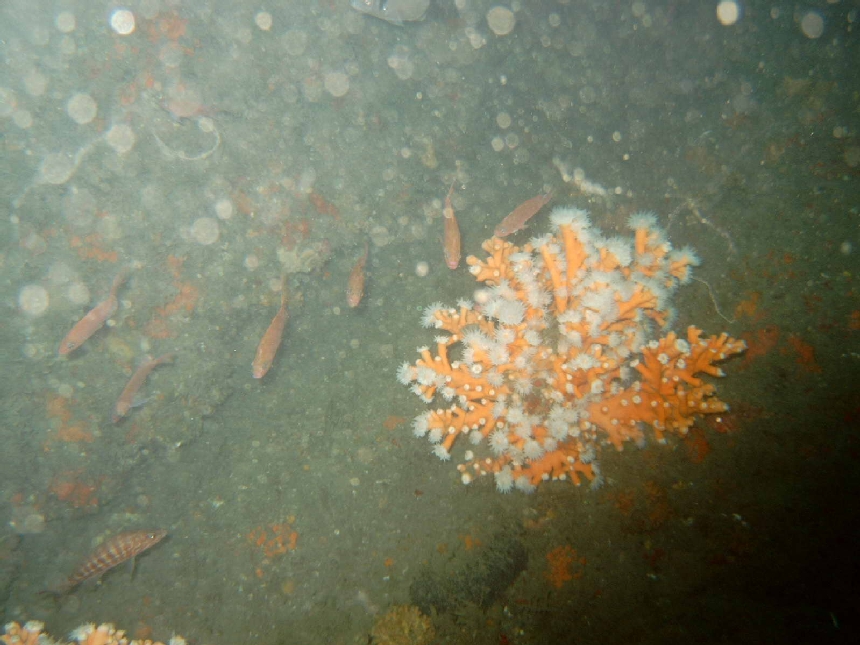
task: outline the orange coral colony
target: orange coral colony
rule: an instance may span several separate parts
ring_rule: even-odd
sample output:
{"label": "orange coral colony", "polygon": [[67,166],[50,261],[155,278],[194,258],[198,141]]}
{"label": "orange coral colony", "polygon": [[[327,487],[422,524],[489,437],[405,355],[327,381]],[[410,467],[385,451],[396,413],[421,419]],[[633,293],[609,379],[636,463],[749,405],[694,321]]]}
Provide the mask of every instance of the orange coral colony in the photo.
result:
{"label": "orange coral colony", "polygon": [[[129,640],[123,630],[118,630],[111,624],[89,624],[78,627],[69,636],[70,645],[164,645],[163,643],[146,640]],[[56,645],[63,641],[57,641],[44,632],[44,624],[38,621],[29,621],[22,625],[16,622],[12,622],[5,625],[3,634],[0,634],[0,640],[5,645]],[[175,635],[168,641],[168,645],[186,645],[186,641],[182,637]]]}
{"label": "orange coral colony", "polygon": [[472,274],[488,287],[475,295],[479,302],[461,301],[455,309],[437,303],[424,310],[423,325],[445,332],[436,337],[435,353],[427,347],[418,348],[419,360],[401,365],[397,378],[433,408],[416,417],[412,425],[415,436],[428,436],[437,457],[447,462],[460,436],[469,444],[458,467],[464,484],[492,472],[498,491],[533,491],[543,480],[602,481],[596,455],[602,445],[610,444],[620,451],[626,442],[644,443],[648,426],[661,444],[667,432],[684,436],[697,416],[724,412],[729,408],[701,376],[723,376],[717,364],[745,349],[745,343],[726,336],[703,336],[702,331],[690,326],[682,336],[667,330],[674,316],[670,297],[679,284],[686,283],[698,259],[690,249],[674,251],[651,213],[636,213],[628,220],[634,239],[606,238],[593,227],[585,210],[564,207],[551,213],[554,234],[535,238],[521,248],[495,237],[483,243],[488,259],[466,258]]}

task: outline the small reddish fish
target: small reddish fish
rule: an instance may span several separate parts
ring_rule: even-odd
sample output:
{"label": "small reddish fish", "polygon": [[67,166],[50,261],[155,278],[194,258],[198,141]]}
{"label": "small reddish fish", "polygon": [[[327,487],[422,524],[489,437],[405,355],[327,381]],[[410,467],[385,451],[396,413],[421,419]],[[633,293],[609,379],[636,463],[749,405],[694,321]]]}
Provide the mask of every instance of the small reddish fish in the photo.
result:
{"label": "small reddish fish", "polygon": [[144,383],[151,372],[157,367],[168,362],[172,362],[175,357],[175,353],[168,353],[156,359],[148,361],[139,367],[134,373],[123,390],[115,405],[111,418],[113,423],[119,422],[128,412],[133,406],[135,396]]}
{"label": "small reddish fish", "polygon": [[451,198],[455,184],[456,179],[451,186],[445,200],[445,205],[443,209],[444,229],[443,249],[447,266],[453,270],[458,267],[461,255],[461,246],[460,231],[453,207],[451,202]]}
{"label": "small reddish fish", "polygon": [[369,250],[368,244],[366,242],[363,256],[357,261],[350,274],[346,292],[348,305],[352,308],[357,307],[361,301],[364,292],[365,278],[365,268]]}
{"label": "small reddish fish", "polygon": [[108,297],[88,312],[71,330],[61,342],[58,352],[60,356],[66,355],[78,348],[97,331],[102,327],[105,323],[116,311],[118,307],[118,301],[117,294],[119,289],[128,277],[130,270],[125,268],[114,279]]}
{"label": "small reddish fish", "polygon": [[167,531],[162,529],[155,530],[139,530],[120,533],[106,541],[78,566],[66,582],[57,592],[66,593],[85,581],[102,575],[109,570],[122,563],[133,558],[157,544],[167,535]]}
{"label": "small reddish fish", "polygon": [[286,275],[282,277],[281,296],[281,303],[280,307],[263,336],[258,346],[255,358],[252,364],[252,376],[256,379],[263,378],[273,364],[274,358],[281,343],[283,332],[289,316],[286,308],[287,294]]}
{"label": "small reddish fish", "polygon": [[545,194],[537,196],[525,201],[516,208],[495,227],[494,235],[501,238],[509,235],[524,228],[529,219],[536,215],[552,198],[554,191],[551,190]]}

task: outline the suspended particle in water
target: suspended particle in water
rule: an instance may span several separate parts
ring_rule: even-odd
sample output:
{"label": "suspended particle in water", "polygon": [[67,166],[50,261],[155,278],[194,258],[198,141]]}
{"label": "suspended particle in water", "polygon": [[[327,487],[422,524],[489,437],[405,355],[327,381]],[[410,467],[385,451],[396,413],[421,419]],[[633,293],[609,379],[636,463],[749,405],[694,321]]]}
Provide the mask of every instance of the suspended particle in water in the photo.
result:
{"label": "suspended particle in water", "polygon": [[114,149],[119,154],[124,154],[130,151],[134,146],[136,142],[136,135],[129,125],[120,123],[113,126],[105,135],[105,139],[110,147]]}
{"label": "suspended particle in water", "polygon": [[503,36],[509,34],[514,28],[516,21],[514,14],[510,9],[502,6],[495,6],[488,11],[486,16],[489,27],[497,36]]}
{"label": "suspended particle in water", "polygon": [[801,30],[806,37],[812,39],[817,39],[823,34],[824,28],[824,21],[821,15],[814,11],[808,11],[801,19],[800,24]]}
{"label": "suspended particle in water", "polygon": [[218,218],[222,220],[227,220],[231,219],[234,213],[234,206],[232,201],[227,198],[221,198],[215,204],[215,212]]}
{"label": "suspended particle in water", "polygon": [[349,78],[344,72],[329,72],[324,77],[324,87],[333,97],[338,98],[345,96],[349,90]]}
{"label": "suspended particle in water", "polygon": [[37,183],[44,184],[60,185],[65,183],[74,173],[76,169],[75,160],[69,154],[61,153],[51,153],[46,156],[40,165],[37,177]]}
{"label": "suspended particle in water", "polygon": [[258,28],[263,31],[268,31],[272,28],[273,24],[273,18],[270,13],[265,11],[261,11],[255,15],[255,23]]}
{"label": "suspended particle in water", "polygon": [[73,32],[76,27],[76,18],[74,14],[68,11],[60,11],[55,17],[55,25],[60,32],[66,34]]}
{"label": "suspended particle in water", "polygon": [[128,35],[134,32],[136,27],[134,14],[129,9],[117,9],[110,15],[110,25],[114,32],[120,35]]}
{"label": "suspended particle in water", "polygon": [[47,311],[49,304],[49,296],[47,290],[43,287],[39,285],[26,285],[19,291],[18,302],[21,311],[31,316],[36,317],[43,314]]}
{"label": "suspended particle in water", "polygon": [[70,302],[75,305],[82,305],[87,304],[90,300],[90,292],[87,286],[80,282],[73,282],[67,287],[66,296],[69,301]]}
{"label": "suspended particle in water", "polygon": [[37,97],[44,95],[47,89],[48,83],[47,77],[36,70],[32,70],[23,77],[25,90],[30,96]]}
{"label": "suspended particle in water", "polygon": [[718,3],[716,10],[717,19],[722,25],[727,26],[734,25],[739,20],[741,11],[738,3],[734,0],[724,0]]}
{"label": "suspended particle in water", "polygon": [[216,219],[208,217],[200,217],[193,222],[191,232],[193,239],[198,243],[202,245],[210,245],[215,243],[219,238],[219,225]]}
{"label": "suspended particle in water", "polygon": [[96,101],[89,95],[82,93],[75,93],[68,101],[66,107],[66,112],[71,119],[80,125],[91,123],[97,114],[98,107]]}

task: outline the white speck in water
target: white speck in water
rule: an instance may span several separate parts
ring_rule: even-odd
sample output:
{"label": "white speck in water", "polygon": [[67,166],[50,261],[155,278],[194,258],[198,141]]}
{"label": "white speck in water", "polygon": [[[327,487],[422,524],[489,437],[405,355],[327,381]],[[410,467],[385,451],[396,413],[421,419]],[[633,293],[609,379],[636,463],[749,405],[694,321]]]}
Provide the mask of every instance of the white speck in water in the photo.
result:
{"label": "white speck in water", "polygon": [[824,21],[821,15],[815,11],[808,11],[801,19],[800,24],[801,30],[806,37],[812,39],[817,39],[823,34],[824,28]]}
{"label": "white speck in water", "polygon": [[734,25],[740,17],[740,8],[736,0],[724,0],[719,2],[716,8],[716,15],[718,20],[722,25],[727,26]]}
{"label": "white speck in water", "polygon": [[0,117],[11,117],[17,107],[17,99],[14,91],[5,87],[0,87]]}
{"label": "white speck in water", "polygon": [[218,220],[208,217],[200,217],[194,221],[191,230],[192,236],[196,242],[202,245],[210,245],[216,243],[219,237],[219,229]]}
{"label": "white speck in water", "polygon": [[136,142],[136,135],[130,126],[123,123],[114,125],[105,136],[108,145],[112,148],[119,154],[124,154],[130,151],[134,146]]}
{"label": "white speck in water", "polygon": [[49,153],[42,162],[39,168],[38,175],[38,183],[43,184],[47,184],[60,185],[64,183],[73,175],[76,168],[74,159],[69,155],[65,153]]}
{"label": "white speck in water", "polygon": [[110,25],[114,32],[120,35],[128,35],[134,32],[136,27],[134,14],[129,9],[117,9],[110,15]]}
{"label": "white speck in water", "polygon": [[282,38],[283,45],[288,54],[292,56],[299,56],[305,52],[308,40],[308,36],[305,32],[298,30],[288,30]]}
{"label": "white speck in water", "polygon": [[66,293],[66,297],[72,304],[79,305],[87,304],[90,300],[90,292],[87,286],[79,282],[72,282],[68,287]]}
{"label": "white speck in water", "polygon": [[342,72],[331,72],[324,75],[324,80],[323,80],[326,91],[334,97],[339,98],[344,96],[348,93],[350,85],[348,75]]}
{"label": "white speck in water", "polygon": [[98,108],[95,100],[89,95],[82,93],[75,93],[68,101],[66,107],[66,112],[71,119],[80,125],[88,124],[96,117]]}
{"label": "white speck in water", "polygon": [[234,214],[234,206],[231,200],[227,198],[221,198],[215,204],[215,212],[218,218],[222,220],[230,220]]}
{"label": "white speck in water", "polygon": [[76,27],[76,18],[74,14],[68,11],[60,11],[55,18],[55,25],[60,32],[66,34],[73,32]]}
{"label": "white speck in water", "polygon": [[49,304],[49,296],[47,290],[40,285],[25,285],[19,292],[18,301],[19,307],[21,311],[31,316],[37,317],[43,314],[47,311]]}
{"label": "white speck in water", "polygon": [[263,31],[270,31],[273,25],[273,19],[272,15],[268,12],[264,11],[259,11],[255,16],[255,23],[258,28]]}
{"label": "white speck in water", "polygon": [[37,97],[42,96],[47,89],[48,83],[48,78],[36,70],[32,70],[24,76],[24,86],[26,91],[30,96]]}
{"label": "white speck in water", "polygon": [[34,121],[31,113],[25,109],[20,109],[13,112],[12,119],[16,126],[22,129],[28,129],[33,125]]}
{"label": "white speck in water", "polygon": [[486,15],[487,21],[490,28],[496,36],[503,36],[509,34],[513,30],[516,23],[516,19],[513,12],[506,7],[500,6],[495,6],[488,11]]}

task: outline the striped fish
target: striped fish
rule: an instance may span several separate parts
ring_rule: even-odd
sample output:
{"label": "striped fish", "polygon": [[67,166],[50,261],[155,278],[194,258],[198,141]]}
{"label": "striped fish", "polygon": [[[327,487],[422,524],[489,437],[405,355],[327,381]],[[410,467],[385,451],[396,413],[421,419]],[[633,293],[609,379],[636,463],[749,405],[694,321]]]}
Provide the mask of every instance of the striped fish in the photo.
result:
{"label": "striped fish", "polygon": [[107,540],[79,565],[66,582],[57,592],[66,593],[85,581],[102,575],[109,570],[147,550],[159,542],[167,535],[167,531],[162,529],[155,530],[140,530],[123,532]]}

